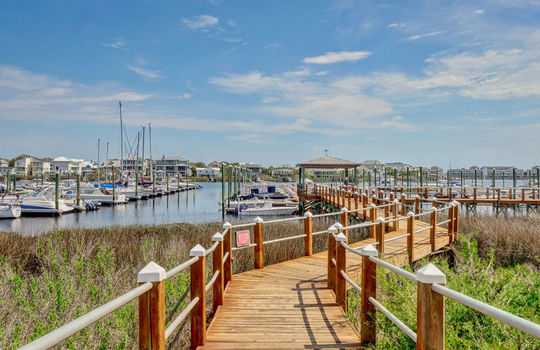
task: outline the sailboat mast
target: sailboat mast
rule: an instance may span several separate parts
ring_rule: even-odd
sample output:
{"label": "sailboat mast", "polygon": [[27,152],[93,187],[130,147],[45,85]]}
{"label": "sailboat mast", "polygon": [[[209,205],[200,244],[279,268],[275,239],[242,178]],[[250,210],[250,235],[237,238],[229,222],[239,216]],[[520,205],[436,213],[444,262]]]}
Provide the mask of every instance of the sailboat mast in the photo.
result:
{"label": "sailboat mast", "polygon": [[120,124],[120,141],[121,155],[120,174],[120,178],[122,177],[123,165],[123,130],[122,111],[122,104],[120,100],[119,102],[119,106]]}
{"label": "sailboat mast", "polygon": [[97,149],[97,173],[98,183],[100,180],[100,138],[98,138]]}
{"label": "sailboat mast", "polygon": [[152,162],[152,144],[151,127],[151,123],[148,124],[149,130],[149,144],[150,162],[150,175],[153,180],[153,170],[154,168]]}
{"label": "sailboat mast", "polygon": [[145,128],[143,125],[142,132],[142,171],[143,175],[142,175],[144,178],[145,171],[144,173],[145,161],[144,151],[145,145]]}

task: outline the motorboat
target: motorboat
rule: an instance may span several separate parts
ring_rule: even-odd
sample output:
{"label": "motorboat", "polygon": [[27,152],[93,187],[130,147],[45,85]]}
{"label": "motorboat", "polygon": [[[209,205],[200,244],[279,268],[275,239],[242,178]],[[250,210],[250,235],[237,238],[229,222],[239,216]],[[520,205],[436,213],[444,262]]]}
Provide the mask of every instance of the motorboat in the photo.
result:
{"label": "motorboat", "polygon": [[249,208],[239,211],[239,215],[246,216],[280,216],[291,215],[298,210],[297,206],[292,207],[284,206],[274,207],[271,202],[266,202],[263,207],[257,208]]}
{"label": "motorboat", "polygon": [[[112,193],[105,192],[105,190],[90,185],[80,186],[80,198],[84,200],[90,201],[93,203],[98,203],[104,205],[114,205],[124,203],[127,201],[126,195],[120,192],[114,194],[114,199]],[[76,193],[72,191],[67,191],[66,195],[71,197],[76,196]]]}
{"label": "motorboat", "polygon": [[22,212],[18,195],[13,195],[9,193],[4,193],[0,201],[0,219],[12,219],[20,217]]}
{"label": "motorboat", "polygon": [[22,214],[35,215],[42,214],[55,215],[59,215],[73,211],[73,207],[68,206],[63,199],[59,198],[58,201],[58,205],[56,205],[55,194],[55,187],[47,187],[38,191],[30,193],[26,193],[21,196],[21,204]]}

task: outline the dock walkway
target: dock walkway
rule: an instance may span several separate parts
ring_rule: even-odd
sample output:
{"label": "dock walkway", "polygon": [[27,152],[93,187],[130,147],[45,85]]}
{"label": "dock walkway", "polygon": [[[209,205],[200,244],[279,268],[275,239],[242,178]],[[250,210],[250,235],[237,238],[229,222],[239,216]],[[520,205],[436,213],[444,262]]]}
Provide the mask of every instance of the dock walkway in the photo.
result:
{"label": "dock walkway", "polygon": [[[327,252],[319,253],[234,275],[227,287],[223,304],[218,309],[207,331],[206,344],[197,349],[339,349],[360,348],[360,337],[353,325],[348,321],[344,311],[336,302],[336,298],[333,291],[327,287]],[[385,233],[384,237],[387,242],[384,249],[385,255],[384,260],[397,266],[403,266],[409,263],[406,237],[390,240],[406,233],[406,225],[401,224],[398,230]],[[415,230],[423,230],[415,235],[414,248],[414,256],[416,260],[430,255],[432,251],[429,225],[421,221],[415,221]],[[359,281],[361,277],[362,258],[355,254],[347,254],[347,275],[355,281]],[[449,244],[447,229],[437,226],[436,231],[435,249],[439,249]],[[356,248],[377,242],[374,237],[350,245]],[[377,209],[377,215],[384,215],[384,210]]]}

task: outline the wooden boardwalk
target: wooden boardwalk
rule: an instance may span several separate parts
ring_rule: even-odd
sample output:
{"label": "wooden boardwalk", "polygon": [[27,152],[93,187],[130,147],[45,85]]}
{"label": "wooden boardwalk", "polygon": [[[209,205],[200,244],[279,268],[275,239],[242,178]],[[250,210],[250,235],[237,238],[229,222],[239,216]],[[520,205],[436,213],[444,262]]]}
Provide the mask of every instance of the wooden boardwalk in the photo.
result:
{"label": "wooden boardwalk", "polygon": [[[333,291],[327,288],[327,252],[323,252],[234,275],[227,286],[224,302],[218,309],[207,331],[206,344],[198,349],[340,349],[361,348],[359,335],[347,318],[342,308],[336,303]],[[386,243],[384,260],[398,266],[405,266],[409,261],[406,236]],[[430,229],[415,234],[414,249],[415,260],[431,255]],[[361,256],[348,252],[347,257],[347,275],[357,282],[361,279]],[[437,226],[435,248],[439,249],[449,244],[448,230]],[[385,233],[384,238],[388,239],[402,235],[406,232],[405,222],[401,222],[399,230]],[[350,245],[356,247],[376,242],[374,237]],[[415,220],[415,231],[428,227],[427,223]],[[378,211],[376,215],[383,215],[385,211]]]}

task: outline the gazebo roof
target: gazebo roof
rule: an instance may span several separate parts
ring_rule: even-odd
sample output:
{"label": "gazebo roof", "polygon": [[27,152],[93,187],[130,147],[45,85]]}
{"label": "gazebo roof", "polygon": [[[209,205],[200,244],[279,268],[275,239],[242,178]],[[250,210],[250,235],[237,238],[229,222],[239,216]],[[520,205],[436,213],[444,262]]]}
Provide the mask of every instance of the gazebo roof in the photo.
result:
{"label": "gazebo roof", "polygon": [[331,156],[325,155],[326,156],[319,157],[308,161],[302,162],[296,165],[301,168],[324,169],[343,169],[354,168],[360,166],[360,163],[358,163]]}

